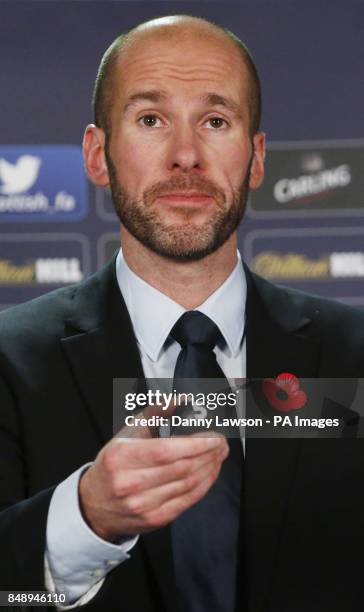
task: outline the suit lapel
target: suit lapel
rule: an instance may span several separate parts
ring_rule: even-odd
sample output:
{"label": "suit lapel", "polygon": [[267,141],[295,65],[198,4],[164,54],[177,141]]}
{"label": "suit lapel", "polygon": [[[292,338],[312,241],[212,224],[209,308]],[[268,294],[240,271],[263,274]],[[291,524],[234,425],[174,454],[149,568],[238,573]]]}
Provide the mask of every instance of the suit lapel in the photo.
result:
{"label": "suit lapel", "polygon": [[[61,341],[62,347],[71,369],[77,385],[84,400],[89,416],[98,434],[101,448],[112,436],[113,378],[136,378],[143,379],[144,375],[139,353],[130,318],[124,301],[118,287],[115,270],[115,258],[105,268],[78,287],[73,299],[72,311],[65,321],[65,334]],[[172,612],[175,608],[174,578],[169,527],[141,537],[141,545],[148,559],[148,566],[160,588],[166,609]]]}
{"label": "suit lapel", "polygon": [[[274,575],[275,559],[279,549],[279,543],[288,515],[290,493],[293,485],[301,447],[301,440],[295,439],[250,438],[247,431],[245,471],[245,547],[248,581],[252,597],[264,607],[267,600]],[[315,313],[308,313],[297,307],[292,308],[292,303],[286,300],[277,288],[256,277],[246,270],[248,286],[247,313],[247,377],[251,379],[261,379],[267,377],[275,377],[281,373],[288,372],[300,377],[317,377],[319,354],[319,345],[305,333],[310,327]],[[246,410],[249,416],[249,405]]]}
{"label": "suit lapel", "polygon": [[129,315],[117,284],[115,270],[114,259],[108,266],[80,286],[74,297],[72,312],[65,322],[65,337],[60,341],[79,389],[84,399],[90,418],[99,434],[100,442],[104,445],[112,436],[112,408],[113,378],[143,378],[143,371],[139,354]]}

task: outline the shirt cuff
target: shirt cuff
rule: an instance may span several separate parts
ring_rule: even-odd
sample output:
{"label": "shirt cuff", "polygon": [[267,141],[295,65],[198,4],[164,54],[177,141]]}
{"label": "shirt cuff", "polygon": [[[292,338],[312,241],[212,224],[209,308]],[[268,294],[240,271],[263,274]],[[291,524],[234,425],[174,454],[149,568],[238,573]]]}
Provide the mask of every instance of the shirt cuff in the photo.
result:
{"label": "shirt cuff", "polygon": [[[139,536],[132,537],[119,544],[114,544],[104,540],[94,533],[86,523],[81,513],[78,494],[79,480],[84,471],[93,464],[89,463],[81,467],[56,487],[51,500],[48,514],[46,538],[46,570],[49,569],[48,583],[51,589],[66,596],[66,605],[79,599],[92,589],[92,597],[99,589],[107,573],[124,561],[130,558],[129,552],[135,545]],[[75,603],[80,606],[84,601]],[[94,590],[96,583],[99,587]]]}
{"label": "shirt cuff", "polygon": [[[90,588],[81,597],[76,600],[73,600],[72,603],[55,603],[54,606],[57,610],[69,610],[74,609],[91,601],[100,589],[104,582],[105,578],[102,578]],[[52,594],[60,595],[60,593],[57,589],[51,573],[47,556],[46,554],[44,557],[45,581],[45,586],[48,591]],[[65,602],[68,601],[66,597]]]}

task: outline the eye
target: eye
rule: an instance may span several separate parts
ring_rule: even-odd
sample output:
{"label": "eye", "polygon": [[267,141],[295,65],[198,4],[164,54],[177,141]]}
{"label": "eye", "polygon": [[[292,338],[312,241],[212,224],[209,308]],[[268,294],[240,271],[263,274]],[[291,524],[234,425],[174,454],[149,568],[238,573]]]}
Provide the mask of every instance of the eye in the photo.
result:
{"label": "eye", "polygon": [[143,126],[151,128],[157,127],[161,127],[161,120],[158,116],[151,114],[147,114],[149,115],[145,115],[140,118],[139,118],[138,122],[142,124]]}
{"label": "eye", "polygon": [[214,117],[210,117],[205,123],[209,124],[209,129],[218,129],[225,128],[229,125],[228,124],[226,120],[218,116]]}

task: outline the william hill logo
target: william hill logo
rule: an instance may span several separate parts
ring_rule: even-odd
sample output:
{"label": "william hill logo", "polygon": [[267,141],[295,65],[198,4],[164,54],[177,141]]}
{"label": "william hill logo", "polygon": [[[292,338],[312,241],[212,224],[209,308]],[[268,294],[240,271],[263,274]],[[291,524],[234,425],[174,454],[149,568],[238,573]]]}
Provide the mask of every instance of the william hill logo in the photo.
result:
{"label": "william hill logo", "polygon": [[273,279],[321,279],[329,277],[330,264],[328,256],[316,259],[312,259],[302,254],[292,253],[282,254],[270,251],[259,253],[253,260],[252,268],[255,272],[266,278]]}
{"label": "william hill logo", "polygon": [[335,280],[360,278],[364,278],[364,252],[335,252],[315,258],[311,258],[305,255],[296,253],[288,253],[284,254],[271,251],[264,251],[255,256],[252,262],[252,267],[253,271],[268,279],[281,280],[318,280],[331,279]]}
{"label": "william hill logo", "polygon": [[75,257],[69,258],[39,258],[22,264],[18,264],[6,259],[0,259],[0,285],[6,285],[52,284],[74,283],[82,280],[84,275],[81,269],[81,263],[79,259]]}

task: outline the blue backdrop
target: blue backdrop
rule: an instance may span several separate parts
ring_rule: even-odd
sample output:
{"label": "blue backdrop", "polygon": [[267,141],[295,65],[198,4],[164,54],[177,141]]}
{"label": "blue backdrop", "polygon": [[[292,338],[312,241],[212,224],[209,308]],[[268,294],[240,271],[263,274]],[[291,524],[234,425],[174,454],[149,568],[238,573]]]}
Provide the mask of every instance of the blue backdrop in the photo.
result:
{"label": "blue backdrop", "polygon": [[362,64],[364,53],[364,3],[360,0],[243,0],[233,2],[129,1],[3,0],[0,5],[0,303],[2,308],[25,300],[88,275],[103,263],[116,247],[118,228],[107,193],[95,189],[85,179],[79,149],[85,125],[92,120],[91,97],[97,66],[106,47],[121,31],[149,18],[174,13],[186,13],[206,17],[233,30],[244,40],[252,52],[260,73],[263,87],[263,128],[268,138],[267,179],[264,187],[252,197],[240,234],[240,247],[245,257],[254,269],[275,281],[337,298],[364,307],[364,82]]}

